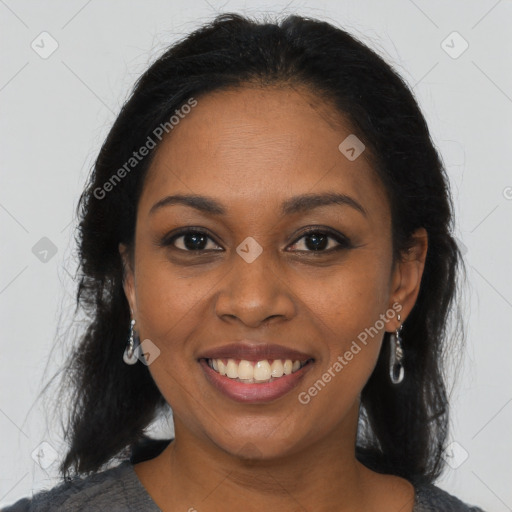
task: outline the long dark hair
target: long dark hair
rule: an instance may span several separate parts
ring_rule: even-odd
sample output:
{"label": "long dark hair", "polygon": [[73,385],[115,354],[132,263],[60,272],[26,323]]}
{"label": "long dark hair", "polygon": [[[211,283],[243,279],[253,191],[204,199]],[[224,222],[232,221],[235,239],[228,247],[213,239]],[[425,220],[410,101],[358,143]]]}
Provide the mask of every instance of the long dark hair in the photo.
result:
{"label": "long dark hair", "polygon": [[334,113],[350,122],[355,134],[363,141],[386,188],[391,209],[394,257],[398,259],[410,243],[413,230],[423,226],[428,232],[429,246],[419,295],[402,331],[405,351],[405,379],[399,387],[390,384],[388,374],[388,346],[386,334],[377,365],[361,394],[361,413],[356,450],[357,458],[376,471],[395,474],[413,481],[434,481],[443,469],[442,453],[448,430],[448,404],[443,372],[444,356],[449,339],[448,320],[458,289],[458,271],[465,268],[453,235],[453,208],[443,165],[431,139],[426,122],[409,88],[382,58],[345,31],[325,22],[292,15],[278,22],[258,22],[236,14],[223,14],[171,47],[139,78],[129,100],[125,103],[103,145],[78,206],[79,224],[77,239],[79,252],[77,307],[87,317],[87,327],[67,360],[61,389],[70,393],[71,406],[64,434],[70,446],[59,470],[66,479],[72,467],[77,474],[98,471],[108,464],[137,450],[148,438],[145,430],[167,405],[144,364],[126,365],[121,358],[127,342],[130,312],[123,290],[123,268],[117,245],[121,242],[133,248],[137,205],[144,179],[155,150],[128,169],[125,165],[150,138],[155,142],[155,128],[170,121],[171,116],[193,97],[197,101],[208,92],[252,84],[264,86],[274,84],[305,88],[334,106]]}

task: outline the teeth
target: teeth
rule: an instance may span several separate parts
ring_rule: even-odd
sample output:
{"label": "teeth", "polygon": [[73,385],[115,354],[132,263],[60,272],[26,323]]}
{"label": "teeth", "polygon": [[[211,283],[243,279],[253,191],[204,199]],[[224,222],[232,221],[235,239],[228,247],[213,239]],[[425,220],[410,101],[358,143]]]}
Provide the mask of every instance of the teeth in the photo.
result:
{"label": "teeth", "polygon": [[233,379],[238,377],[238,366],[234,360],[232,359],[228,359],[226,370],[227,368],[227,371],[226,376]]}
{"label": "teeth", "polygon": [[252,364],[248,361],[244,360],[241,360],[238,366],[238,373],[237,377],[240,379],[245,380],[249,380],[254,378],[254,368]]}
{"label": "teeth", "polygon": [[264,360],[263,361],[259,361],[255,364],[254,369],[254,379],[257,381],[265,381],[271,378],[271,367],[268,361]]}
{"label": "teeth", "polygon": [[267,360],[262,360],[255,362],[244,360],[238,361],[230,358],[226,360],[218,359],[209,359],[207,362],[210,367],[220,374],[232,379],[247,383],[263,382],[267,382],[295,372],[304,366],[306,362],[302,363],[298,360],[293,361],[289,359],[284,360],[276,359],[271,363]]}
{"label": "teeth", "polygon": [[[271,376],[275,378],[281,377],[284,373],[283,365],[282,361],[277,359],[278,360],[274,360],[271,366]],[[300,362],[299,365],[300,367]]]}

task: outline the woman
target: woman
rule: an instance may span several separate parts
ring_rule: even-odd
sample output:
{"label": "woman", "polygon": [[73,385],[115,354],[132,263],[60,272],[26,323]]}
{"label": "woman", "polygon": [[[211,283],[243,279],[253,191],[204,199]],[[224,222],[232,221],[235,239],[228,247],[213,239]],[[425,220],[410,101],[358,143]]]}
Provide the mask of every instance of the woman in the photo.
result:
{"label": "woman", "polygon": [[[322,22],[293,15],[278,23],[257,23],[235,14],[222,15],[172,47],[143,74],[108,135],[80,203],[79,253],[81,277],[77,298],[91,322],[67,366],[74,398],[67,431],[69,450],[60,466],[65,482],[5,510],[195,510],[378,511],[476,510],[432,484],[442,471],[448,421],[448,402],[441,370],[450,308],[454,303],[462,261],[451,231],[453,219],[447,178],[418,106],[407,86],[380,57],[344,31]],[[172,441],[150,440],[143,430],[170,405],[176,433]]]}

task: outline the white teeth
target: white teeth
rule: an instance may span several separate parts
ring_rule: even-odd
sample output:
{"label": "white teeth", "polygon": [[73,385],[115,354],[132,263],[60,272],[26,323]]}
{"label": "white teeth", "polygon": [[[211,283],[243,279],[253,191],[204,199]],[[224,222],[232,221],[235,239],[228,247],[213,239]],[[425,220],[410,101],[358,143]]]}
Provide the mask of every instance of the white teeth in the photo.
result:
{"label": "white teeth", "polygon": [[277,359],[275,360],[274,360],[271,366],[271,376],[275,378],[281,377],[284,373],[282,360]]}
{"label": "white teeth", "polygon": [[218,373],[232,379],[247,383],[262,382],[267,382],[298,371],[306,362],[302,363],[298,360],[293,361],[290,359],[283,360],[277,359],[271,363],[267,360],[261,360],[256,362],[252,362],[247,360],[240,360],[237,364],[237,359],[229,358],[226,363],[221,359],[208,359],[208,365]]}
{"label": "white teeth", "polygon": [[264,381],[270,379],[271,375],[271,367],[268,361],[264,360],[263,361],[259,361],[255,364],[254,369],[254,379],[257,381]]}
{"label": "white teeth", "polygon": [[238,377],[238,366],[234,360],[232,359],[228,359],[226,371],[227,371],[226,376],[233,379]]}
{"label": "white teeth", "polygon": [[254,368],[252,364],[248,361],[244,360],[241,360],[238,366],[238,378],[244,380],[254,379]]}

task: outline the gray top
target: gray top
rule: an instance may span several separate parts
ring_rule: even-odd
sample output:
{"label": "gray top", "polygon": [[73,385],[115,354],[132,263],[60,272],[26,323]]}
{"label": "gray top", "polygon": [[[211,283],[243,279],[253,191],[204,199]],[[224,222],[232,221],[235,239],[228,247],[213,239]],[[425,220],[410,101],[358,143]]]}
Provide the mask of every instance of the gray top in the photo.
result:
{"label": "gray top", "polygon": [[[138,478],[131,461],[127,459],[115,467],[86,477],[75,477],[72,481],[59,484],[51,489],[40,491],[31,498],[24,498],[2,510],[2,512],[75,512],[83,511],[98,512],[107,510],[111,512],[162,512],[148,493]],[[415,487],[416,494],[413,512],[483,512],[481,508],[468,506],[455,497],[433,485],[429,484]]]}

